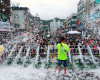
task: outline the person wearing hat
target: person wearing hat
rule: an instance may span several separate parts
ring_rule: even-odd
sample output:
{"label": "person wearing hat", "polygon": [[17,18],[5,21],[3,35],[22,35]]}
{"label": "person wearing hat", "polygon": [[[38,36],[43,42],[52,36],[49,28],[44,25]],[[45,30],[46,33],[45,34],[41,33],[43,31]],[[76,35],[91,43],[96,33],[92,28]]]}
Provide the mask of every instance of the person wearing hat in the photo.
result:
{"label": "person wearing hat", "polygon": [[57,44],[58,54],[58,74],[60,74],[61,64],[63,63],[64,69],[64,73],[66,76],[67,64],[68,64],[67,59],[67,53],[69,52],[69,48],[67,44],[65,44],[65,38],[64,37],[60,37],[60,43]]}

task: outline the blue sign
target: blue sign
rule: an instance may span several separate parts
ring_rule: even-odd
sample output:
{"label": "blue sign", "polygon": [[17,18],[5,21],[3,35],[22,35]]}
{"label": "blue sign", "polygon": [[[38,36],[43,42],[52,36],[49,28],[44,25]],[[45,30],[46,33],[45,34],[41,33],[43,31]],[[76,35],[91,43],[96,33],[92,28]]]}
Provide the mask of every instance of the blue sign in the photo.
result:
{"label": "blue sign", "polygon": [[70,22],[70,28],[72,25],[72,19]]}
{"label": "blue sign", "polygon": [[100,11],[98,12],[97,12],[94,14],[90,16],[90,20],[93,20],[97,18],[100,18]]}

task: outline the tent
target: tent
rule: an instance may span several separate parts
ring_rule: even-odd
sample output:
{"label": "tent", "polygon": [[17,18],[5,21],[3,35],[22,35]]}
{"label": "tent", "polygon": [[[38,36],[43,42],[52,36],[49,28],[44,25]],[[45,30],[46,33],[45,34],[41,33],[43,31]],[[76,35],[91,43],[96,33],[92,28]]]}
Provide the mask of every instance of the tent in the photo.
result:
{"label": "tent", "polygon": [[76,31],[71,31],[67,32],[67,34],[82,34],[80,32]]}
{"label": "tent", "polygon": [[24,38],[22,41],[22,42],[26,42],[28,39],[29,38]]}

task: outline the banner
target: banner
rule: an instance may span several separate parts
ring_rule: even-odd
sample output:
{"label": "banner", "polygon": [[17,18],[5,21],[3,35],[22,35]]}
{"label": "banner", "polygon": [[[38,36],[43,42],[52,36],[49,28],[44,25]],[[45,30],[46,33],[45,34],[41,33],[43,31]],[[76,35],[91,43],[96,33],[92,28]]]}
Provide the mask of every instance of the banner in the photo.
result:
{"label": "banner", "polygon": [[66,29],[68,26],[68,21],[67,24]]}
{"label": "banner", "polygon": [[13,16],[10,16],[10,22],[13,23]]}
{"label": "banner", "polygon": [[70,20],[70,28],[72,25],[72,20]]}
{"label": "banner", "polygon": [[100,18],[100,11],[99,11],[94,14],[90,16],[90,20],[93,20],[97,18]]}
{"label": "banner", "polygon": [[0,29],[0,31],[6,31],[10,32],[11,31],[10,27],[9,29]]}
{"label": "banner", "polygon": [[78,25],[80,25],[80,21],[78,21]]}
{"label": "banner", "polygon": [[8,22],[1,22],[0,20],[0,29],[6,29],[11,28],[10,23]]}

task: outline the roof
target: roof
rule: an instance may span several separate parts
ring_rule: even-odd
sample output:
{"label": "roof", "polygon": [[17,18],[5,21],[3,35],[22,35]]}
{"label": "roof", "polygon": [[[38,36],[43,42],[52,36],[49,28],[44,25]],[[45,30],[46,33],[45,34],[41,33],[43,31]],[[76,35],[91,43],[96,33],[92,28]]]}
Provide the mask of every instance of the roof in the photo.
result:
{"label": "roof", "polygon": [[27,7],[11,7],[13,11],[14,10],[29,10],[29,8]]}

